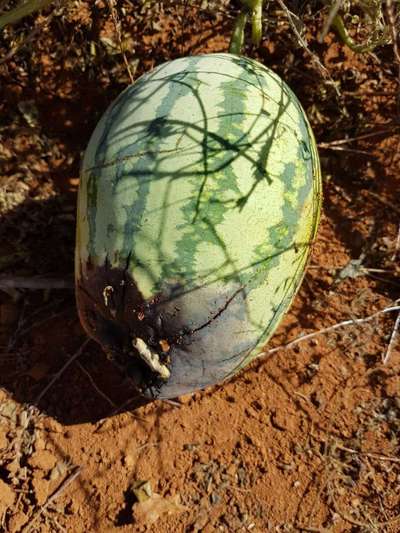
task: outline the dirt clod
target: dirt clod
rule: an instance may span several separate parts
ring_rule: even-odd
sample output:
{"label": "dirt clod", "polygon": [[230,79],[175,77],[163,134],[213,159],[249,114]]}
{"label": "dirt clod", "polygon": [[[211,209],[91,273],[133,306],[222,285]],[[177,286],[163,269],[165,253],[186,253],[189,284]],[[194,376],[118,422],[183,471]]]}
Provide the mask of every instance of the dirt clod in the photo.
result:
{"label": "dirt clod", "polygon": [[11,486],[0,479],[0,516],[2,516],[7,509],[11,507],[14,503],[16,498],[16,494]]}
{"label": "dirt clod", "polygon": [[29,459],[29,465],[34,469],[41,470],[47,473],[55,466],[57,459],[50,451],[45,450],[41,450],[32,455]]}

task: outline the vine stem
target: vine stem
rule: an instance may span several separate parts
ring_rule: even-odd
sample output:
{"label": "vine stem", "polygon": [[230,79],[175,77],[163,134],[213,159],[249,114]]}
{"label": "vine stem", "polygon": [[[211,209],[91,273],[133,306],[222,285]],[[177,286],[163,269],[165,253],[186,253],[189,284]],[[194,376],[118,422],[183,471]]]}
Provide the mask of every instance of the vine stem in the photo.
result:
{"label": "vine stem", "polygon": [[230,42],[229,49],[229,53],[234,54],[240,55],[241,51],[244,41],[244,30],[247,22],[248,16],[248,10],[243,8],[237,17],[235,23]]}
{"label": "vine stem", "polygon": [[21,19],[35,12],[48,6],[53,0],[31,0],[27,2],[22,2],[14,8],[0,16],[0,30],[4,28],[7,24],[13,24],[17,22]]}

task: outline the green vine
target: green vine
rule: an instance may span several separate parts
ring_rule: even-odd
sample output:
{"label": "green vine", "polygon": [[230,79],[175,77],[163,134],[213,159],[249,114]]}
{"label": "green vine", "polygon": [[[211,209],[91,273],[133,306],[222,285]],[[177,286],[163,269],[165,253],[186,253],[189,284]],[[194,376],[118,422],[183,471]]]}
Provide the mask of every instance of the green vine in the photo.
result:
{"label": "green vine", "polygon": [[244,41],[244,31],[248,18],[248,14],[247,10],[243,9],[239,14],[236,19],[233,31],[231,37],[229,48],[229,53],[240,55],[241,51]]}
{"label": "green vine", "polygon": [[333,19],[332,23],[332,27],[335,31],[344,44],[348,46],[351,50],[357,53],[364,53],[373,51],[377,47],[385,44],[389,41],[385,36],[371,43],[367,43],[361,44],[355,42],[350,36],[340,15],[336,15]]}
{"label": "green vine", "polygon": [[252,42],[255,46],[259,46],[262,38],[262,12],[264,0],[240,0],[243,7],[236,19],[229,47],[229,52],[235,54],[240,54],[244,43],[245,27],[250,16],[251,19],[251,24],[252,28],[251,32]]}
{"label": "green vine", "polygon": [[[364,15],[365,19],[370,21],[371,29],[372,34],[369,41],[365,43],[357,43],[350,35],[343,19],[343,15],[347,14],[350,15],[349,11],[352,4],[349,2],[336,3],[331,0],[320,0],[329,10],[327,21],[327,26],[325,29],[324,36],[331,26],[341,41],[353,51],[357,53],[365,53],[373,51],[377,47],[389,43],[390,39],[388,31],[383,27],[383,3],[378,0],[361,0],[357,2],[353,2],[353,6],[357,6]],[[378,30],[381,35],[377,36]]]}
{"label": "green vine", "polygon": [[48,6],[53,0],[30,0],[26,1],[22,1],[14,8],[0,16],[0,30],[4,28],[7,25],[16,23],[23,18],[35,12]]}

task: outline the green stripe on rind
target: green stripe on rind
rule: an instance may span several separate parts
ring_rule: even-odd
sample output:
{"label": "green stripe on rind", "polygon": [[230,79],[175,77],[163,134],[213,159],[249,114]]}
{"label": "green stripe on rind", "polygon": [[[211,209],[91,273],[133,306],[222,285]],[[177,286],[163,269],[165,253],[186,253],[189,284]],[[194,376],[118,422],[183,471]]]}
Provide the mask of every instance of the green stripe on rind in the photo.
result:
{"label": "green stripe on rind", "polygon": [[199,286],[214,286],[216,292],[230,280],[240,283],[247,296],[248,320],[256,334],[255,349],[265,342],[299,287],[319,219],[321,187],[318,157],[312,132],[302,109],[295,96],[279,77],[255,61],[225,54],[213,54],[169,62],[141,78],[121,95],[106,113],[93,135],[84,159],[79,197],[77,263],[84,266],[87,259],[100,265],[108,258],[112,266],[125,268],[127,256],[131,256],[130,271],[145,297],[150,297],[174,282],[189,290]]}

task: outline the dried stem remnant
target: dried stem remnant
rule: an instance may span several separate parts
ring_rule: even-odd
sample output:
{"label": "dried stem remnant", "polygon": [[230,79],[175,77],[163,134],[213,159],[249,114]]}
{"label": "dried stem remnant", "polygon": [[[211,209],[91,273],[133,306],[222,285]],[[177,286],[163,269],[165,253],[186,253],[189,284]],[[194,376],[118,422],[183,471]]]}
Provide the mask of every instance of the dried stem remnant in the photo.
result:
{"label": "dried stem remnant", "polygon": [[150,349],[148,345],[140,338],[138,337],[132,340],[132,344],[139,354],[139,355],[146,364],[163,379],[168,379],[170,376],[170,372],[168,368],[164,365],[160,363],[158,354]]}

